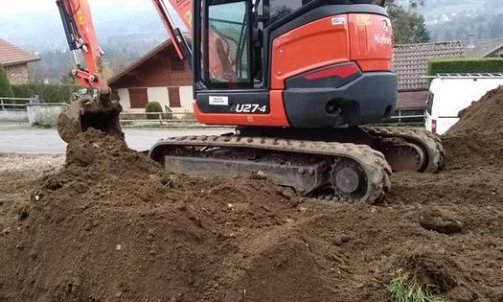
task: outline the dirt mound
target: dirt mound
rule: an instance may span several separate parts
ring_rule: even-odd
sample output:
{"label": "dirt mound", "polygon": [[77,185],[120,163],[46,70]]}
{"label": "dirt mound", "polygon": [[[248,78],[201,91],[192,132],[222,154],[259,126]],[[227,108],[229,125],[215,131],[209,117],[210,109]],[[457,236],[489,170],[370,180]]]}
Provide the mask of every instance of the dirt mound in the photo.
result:
{"label": "dirt mound", "polygon": [[448,131],[443,139],[446,150],[448,165],[452,168],[460,168],[470,166],[503,164],[503,129],[503,88],[503,86],[488,92],[483,98],[462,111],[460,120]]}
{"label": "dirt mound", "polygon": [[[28,201],[23,201],[22,213],[9,220],[0,232],[0,301],[319,301],[390,301],[386,286],[398,271],[406,271],[425,284],[433,285],[438,294],[453,301],[503,301],[503,207],[503,163],[497,153],[489,164],[488,152],[498,152],[498,128],[478,136],[474,122],[467,123],[464,119],[473,115],[471,107],[447,139],[447,169],[439,174],[398,173],[392,176],[393,187],[383,206],[343,204],[324,204],[311,200],[300,200],[290,189],[274,186],[265,180],[204,179],[166,173],[157,163],[129,149],[123,141],[94,130],[81,134],[68,145],[65,167],[61,171],[42,178]],[[488,104],[500,93],[493,93]],[[469,165],[484,162],[476,168]]]}
{"label": "dirt mound", "polygon": [[146,297],[163,301],[200,301],[213,288],[219,286],[220,279],[226,275],[221,269],[224,258],[239,252],[237,242],[249,233],[287,223],[289,213],[296,212],[297,197],[286,189],[274,187],[260,181],[204,180],[164,173],[158,164],[129,149],[122,140],[91,130],[69,143],[65,168],[59,173],[46,177],[39,189],[32,193],[32,205],[20,222],[20,232],[9,234],[17,238],[17,244],[3,246],[8,250],[2,251],[6,261],[1,261],[1,271],[14,273],[9,281],[0,280],[0,298],[6,299],[13,295],[13,300],[89,301],[90,297],[96,301],[123,300],[138,301]]}
{"label": "dirt mound", "polygon": [[501,117],[503,113],[503,86],[490,91],[477,102],[473,102],[471,106],[460,112],[460,119],[454,126],[450,128],[447,134],[448,136],[490,134],[501,132],[503,131],[503,120]]}

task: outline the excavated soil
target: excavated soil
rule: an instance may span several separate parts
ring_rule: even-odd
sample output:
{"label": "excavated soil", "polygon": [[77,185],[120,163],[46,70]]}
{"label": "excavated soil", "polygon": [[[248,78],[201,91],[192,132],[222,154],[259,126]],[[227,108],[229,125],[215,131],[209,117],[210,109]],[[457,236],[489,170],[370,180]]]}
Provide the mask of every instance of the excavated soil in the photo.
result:
{"label": "excavated soil", "polygon": [[[424,284],[433,285],[437,293],[453,301],[503,301],[503,188],[502,133],[503,89],[494,91],[464,112],[462,119],[446,136],[447,168],[435,176],[401,172],[392,176],[393,186],[383,205],[322,204],[313,200],[301,200],[289,189],[271,185],[267,180],[204,179],[166,173],[155,163],[128,149],[124,142],[91,129],[68,144],[65,167],[38,180],[18,178],[18,187],[0,186],[2,194],[20,188],[37,187],[22,198],[2,199],[0,214],[5,216],[0,235],[0,301],[370,301],[389,301],[385,286],[399,269],[408,272]],[[2,210],[11,208],[24,202],[19,211]]]}
{"label": "excavated soil", "polygon": [[448,156],[450,168],[467,168],[471,166],[486,165],[503,165],[503,120],[502,116],[503,110],[503,87],[488,92],[480,101],[472,103],[470,107],[460,112],[461,118],[459,122],[450,128],[444,139],[444,144],[449,151]]}

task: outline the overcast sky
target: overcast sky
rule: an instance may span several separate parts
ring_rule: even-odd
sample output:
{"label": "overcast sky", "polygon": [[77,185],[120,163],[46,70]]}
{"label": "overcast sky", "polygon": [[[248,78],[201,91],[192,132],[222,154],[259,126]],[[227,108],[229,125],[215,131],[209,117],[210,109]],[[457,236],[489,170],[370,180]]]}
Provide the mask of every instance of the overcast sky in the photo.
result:
{"label": "overcast sky", "polygon": [[[55,0],[0,0],[0,37],[19,45],[35,50],[41,47],[47,48],[47,43],[52,43],[56,46],[65,45],[63,29]],[[130,30],[134,31],[143,28],[147,30],[154,28],[163,34],[162,23],[151,0],[88,0],[92,13],[92,17],[96,25],[97,34],[99,39],[106,34],[124,34]],[[39,40],[46,37],[47,42],[42,44]],[[179,25],[178,16],[173,16]],[[110,20],[114,26],[110,27]],[[165,0],[167,4],[169,7],[169,1]]]}
{"label": "overcast sky", "polygon": [[[31,14],[35,15],[39,13],[58,13],[54,9],[56,5],[54,0],[0,0],[0,11],[14,13]],[[87,0],[93,10],[98,9],[112,8],[113,9],[120,9],[125,6],[133,6],[139,8],[144,8],[152,5],[150,0]]]}

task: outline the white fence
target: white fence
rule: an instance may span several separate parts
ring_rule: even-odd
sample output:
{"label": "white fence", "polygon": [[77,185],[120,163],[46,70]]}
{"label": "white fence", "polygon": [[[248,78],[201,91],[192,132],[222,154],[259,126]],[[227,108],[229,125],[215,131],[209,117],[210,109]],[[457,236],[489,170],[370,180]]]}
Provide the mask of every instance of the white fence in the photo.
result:
{"label": "white fence", "polygon": [[152,113],[121,112],[120,116],[120,120],[121,124],[126,125],[152,124],[166,125],[181,124],[186,123],[195,124],[196,121],[192,113],[188,112],[174,113],[176,112]]}

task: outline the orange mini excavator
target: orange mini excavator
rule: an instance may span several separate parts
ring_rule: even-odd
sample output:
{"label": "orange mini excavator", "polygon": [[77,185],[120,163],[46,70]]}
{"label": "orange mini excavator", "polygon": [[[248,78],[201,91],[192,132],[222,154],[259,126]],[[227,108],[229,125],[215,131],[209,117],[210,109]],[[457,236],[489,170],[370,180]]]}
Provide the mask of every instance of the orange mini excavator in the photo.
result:
{"label": "orange mini excavator", "polygon": [[[173,10],[160,0],[153,1],[180,57],[191,62],[193,74],[193,110],[198,123],[213,125],[237,125],[236,131],[232,135],[173,137],[160,140],[150,149],[149,156],[173,172],[210,176],[249,177],[253,175],[267,178],[280,185],[294,188],[299,194],[337,201],[376,203],[381,200],[390,187],[390,171],[436,172],[442,166],[443,156],[441,142],[434,136],[422,129],[371,126],[389,118],[395,107],[397,91],[397,77],[391,70],[393,40],[391,23],[381,1],[357,0],[170,0]],[[122,135],[118,119],[120,108],[117,101],[111,100],[109,90],[100,73],[100,52],[95,35],[89,10],[85,0],[57,0],[71,49],[82,53],[87,66],[79,64],[73,73],[85,89],[74,95],[72,103],[60,116],[59,132],[62,138],[69,141],[72,133],[93,127],[115,135]],[[193,35],[189,44],[168,13],[174,10]]]}

